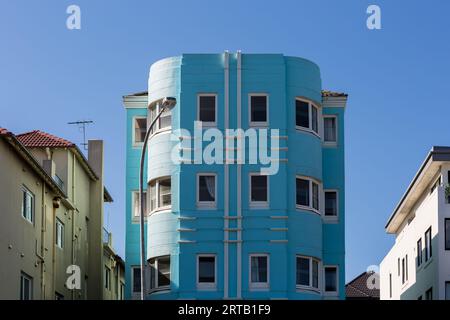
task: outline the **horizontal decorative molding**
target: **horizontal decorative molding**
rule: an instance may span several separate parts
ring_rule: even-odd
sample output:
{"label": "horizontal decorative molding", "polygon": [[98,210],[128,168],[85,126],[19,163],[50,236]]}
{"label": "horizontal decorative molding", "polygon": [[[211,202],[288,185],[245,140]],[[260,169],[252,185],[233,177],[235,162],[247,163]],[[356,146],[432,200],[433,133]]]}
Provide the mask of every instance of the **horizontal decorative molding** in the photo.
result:
{"label": "horizontal decorative molding", "polygon": [[225,243],[242,243],[242,240],[224,240]]}
{"label": "horizontal decorative molding", "polygon": [[282,239],[284,240],[270,240],[271,243],[288,243],[288,240],[286,239]]}
{"label": "horizontal decorative molding", "polygon": [[224,228],[224,232],[225,231],[235,232],[242,231],[242,228]]}
{"label": "horizontal decorative molding", "polygon": [[191,217],[183,216],[179,216],[178,219],[181,220],[195,220],[198,218],[196,217]]}
{"label": "horizontal decorative molding", "polygon": [[179,232],[193,232],[197,231],[196,229],[184,228],[180,228],[176,230]]}
{"label": "horizontal decorative molding", "polygon": [[194,240],[178,240],[177,242],[181,244],[193,244],[197,242]]}
{"label": "horizontal decorative molding", "polygon": [[270,228],[271,231],[279,231],[284,232],[288,231],[288,228]]}
{"label": "horizontal decorative molding", "polygon": [[288,219],[288,216],[270,216],[271,219]]}

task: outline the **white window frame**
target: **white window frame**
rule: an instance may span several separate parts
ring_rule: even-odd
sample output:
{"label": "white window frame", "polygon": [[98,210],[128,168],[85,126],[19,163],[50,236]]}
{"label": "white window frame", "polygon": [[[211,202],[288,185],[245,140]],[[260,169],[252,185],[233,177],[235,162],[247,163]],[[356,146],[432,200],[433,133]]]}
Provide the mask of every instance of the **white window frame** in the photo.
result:
{"label": "white window frame", "polygon": [[[33,277],[32,277],[27,274],[23,272],[21,272],[20,277],[20,284],[19,299],[24,300],[33,300]],[[23,299],[21,298],[25,296],[24,281],[25,283],[24,279],[25,280],[29,281],[29,291],[28,293],[29,299]]]}
{"label": "white window frame", "polygon": [[[22,185],[21,190],[21,214],[22,218],[33,225],[34,225],[35,211],[35,197],[33,193],[24,185]],[[24,215],[24,206],[26,205],[24,202],[24,193],[25,193],[30,196],[31,202],[31,208],[30,217]]]}
{"label": "white window frame", "polygon": [[[296,187],[296,181],[297,179],[308,180],[309,182],[309,206],[308,206],[297,204],[297,190],[295,187],[295,199],[296,209],[299,210],[303,210],[315,213],[315,214],[322,215],[322,212],[324,208],[324,205],[322,199],[323,190],[322,183],[318,180],[314,178],[306,176],[298,175],[296,175],[295,185]],[[318,198],[319,196],[318,202],[319,207],[318,211],[317,209],[313,207],[313,190],[312,183],[314,183],[318,185]]]}
{"label": "white window frame", "polygon": [[[249,254],[249,271],[248,275],[249,283],[249,290],[252,291],[264,290],[269,290],[270,286],[270,255],[266,253],[253,253]],[[265,257],[267,260],[267,281],[265,282],[252,282],[252,277],[251,279],[252,271],[252,267],[251,263],[253,257]]]}
{"label": "white window frame", "polygon": [[[296,288],[298,290],[304,290],[313,291],[319,293],[321,292],[321,285],[322,281],[321,276],[321,270],[323,269],[321,266],[321,261],[315,257],[300,255],[297,254],[295,260],[295,272],[296,278],[297,276],[297,259],[299,258],[308,259],[309,261],[309,285],[303,285],[297,284],[297,278],[295,280]],[[313,286],[313,261],[316,261],[318,264],[318,284],[317,288]]]}
{"label": "white window frame", "polygon": [[55,244],[59,249],[63,249],[65,244],[65,226],[63,222],[58,218],[56,218],[55,225],[56,231],[55,229],[56,239]]}
{"label": "white window frame", "polygon": [[[140,215],[140,201],[138,201],[138,208],[137,206],[138,215],[135,214],[135,201],[140,199],[139,198],[139,193],[141,193],[137,190],[132,190],[131,193],[131,212],[132,216],[131,218],[133,223],[139,223]],[[144,190],[143,192],[146,199],[146,208],[144,208],[144,221],[146,221],[148,217],[149,213],[149,199],[147,196],[147,190]]]}
{"label": "white window frame", "polygon": [[[270,204],[270,177],[269,175],[265,175],[258,172],[253,172],[249,173],[249,203],[251,208],[255,208],[260,209],[268,208]],[[252,177],[254,176],[266,176],[267,182],[267,201],[252,201],[251,197],[252,189]]]}
{"label": "white window frame", "polygon": [[142,147],[143,145],[143,141],[141,142],[137,142],[136,140],[136,136],[135,132],[136,128],[136,120],[139,119],[145,119],[146,121],[146,129],[147,131],[148,121],[147,116],[133,116],[132,119],[132,146],[135,147]]}
{"label": "white window frame", "polygon": [[[323,291],[325,296],[338,296],[339,294],[339,266],[337,265],[324,265],[323,268]],[[326,272],[325,272],[327,268],[335,268],[336,270],[336,291],[327,291],[326,288]]]}
{"label": "white window frame", "polygon": [[[211,290],[213,291],[217,289],[217,255],[215,254],[197,254],[196,261],[197,261],[196,266],[196,280],[197,290]],[[199,282],[199,275],[200,277],[199,270],[199,265],[200,261],[199,261],[201,257],[214,257],[214,281],[213,283],[209,283]]]}
{"label": "white window frame", "polygon": [[[308,128],[297,125],[296,120],[296,116],[294,117],[295,121],[295,126],[296,130],[303,131],[310,133],[320,138],[321,138],[321,126],[322,110],[320,106],[311,100],[301,97],[296,97],[295,101],[301,101],[305,103],[308,103],[308,115],[309,121]],[[312,108],[316,108],[317,112],[317,132],[313,130],[313,125]],[[296,114],[296,104],[295,106],[295,116]]]}
{"label": "white window frame", "polygon": [[130,267],[131,271],[131,293],[134,294],[139,294],[140,292],[140,290],[136,291],[134,291],[134,271],[135,269],[139,270],[140,273],[140,266],[135,266],[137,265]]}
{"label": "white window frame", "polygon": [[[265,93],[249,93],[248,96],[248,116],[249,126],[252,127],[268,127],[269,125],[269,94]],[[252,97],[266,97],[266,120],[265,122],[259,121],[252,121],[251,118],[252,112],[251,114],[252,109],[251,100]]]}
{"label": "white window frame", "polygon": [[[199,93],[197,96],[197,118],[196,116],[197,121],[201,121],[202,123],[202,127],[217,127],[218,115],[218,97],[217,93]],[[215,121],[213,122],[206,121],[206,122],[200,120],[200,98],[203,97],[214,97],[215,99]]]}
{"label": "white window frame", "polygon": [[[149,216],[157,212],[166,211],[171,210],[172,206],[172,185],[171,176],[166,176],[162,177],[159,177],[152,180],[150,182],[148,186],[148,197],[147,206],[150,211],[148,215]],[[171,182],[171,188],[170,192],[171,196],[171,204],[166,206],[160,206],[160,189],[159,185],[161,180],[170,180]],[[155,209],[151,210],[151,202],[150,184],[152,183],[155,182],[156,198],[156,205]]]}
{"label": "white window frame", "polygon": [[[161,119],[163,115],[157,120],[153,128],[153,132],[150,135],[149,140],[155,135],[159,133],[166,132],[170,132],[172,129],[172,110],[170,110],[166,109],[165,113],[166,112],[170,113],[171,118],[171,122],[170,126],[169,126],[162,128],[160,126]],[[161,100],[151,104],[148,108],[148,117],[147,126],[151,125],[153,118],[151,118],[151,109],[154,108],[156,109],[155,116],[155,117],[159,114],[161,106]]]}
{"label": "white window frame", "polygon": [[[323,122],[323,136],[324,146],[333,146],[333,147],[337,146],[338,142],[338,116],[333,114],[324,114],[323,116],[322,114]],[[336,141],[326,141],[325,138],[325,119],[327,119],[328,118],[335,119],[335,133]]]}
{"label": "white window frame", "polygon": [[[155,268],[154,268],[156,273],[155,276],[155,287],[153,288],[151,287],[151,283],[152,271],[149,272],[150,277],[149,281],[150,291],[151,292],[166,290],[170,290],[170,286],[172,273],[171,266],[172,268],[172,259],[170,255],[165,255],[161,256],[155,257],[150,258],[148,262],[151,269],[150,262],[150,260],[155,260]],[[166,285],[160,286],[158,282],[159,282],[159,260],[163,258],[169,258],[169,285]]]}
{"label": "white window frame", "polygon": [[[197,207],[202,208],[216,208],[217,206],[217,194],[218,196],[217,187],[218,183],[217,182],[217,174],[212,172],[203,172],[201,173],[197,173],[196,184],[196,191]],[[215,182],[214,190],[215,192],[214,197],[214,201],[200,201],[200,177],[202,177],[203,176],[214,176],[214,184]]]}
{"label": "white window frame", "polygon": [[[337,223],[339,220],[339,190],[337,189],[323,189],[323,195],[324,199],[323,204],[323,218],[325,222],[330,223]],[[335,192],[336,194],[336,215],[334,216],[328,216],[325,214],[326,198],[325,194],[328,192]]]}

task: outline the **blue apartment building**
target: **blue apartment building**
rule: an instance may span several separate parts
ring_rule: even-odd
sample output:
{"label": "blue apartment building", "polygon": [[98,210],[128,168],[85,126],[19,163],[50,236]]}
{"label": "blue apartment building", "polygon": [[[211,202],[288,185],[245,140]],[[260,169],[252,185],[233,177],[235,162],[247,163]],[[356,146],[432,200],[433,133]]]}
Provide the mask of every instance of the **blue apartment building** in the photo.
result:
{"label": "blue apartment building", "polygon": [[[247,54],[226,52],[221,54],[185,54],[156,61],[150,68],[147,92],[132,94],[123,97],[127,122],[126,174],[126,299],[139,298],[140,283],[139,254],[139,161],[147,125],[158,112],[163,97],[175,97],[178,104],[169,112],[165,112],[156,124],[149,141],[145,176],[148,183],[146,198],[146,257],[148,264],[147,299],[345,299],[345,183],[344,160],[344,118],[347,94],[322,90],[320,68],[314,63],[302,58],[285,56],[281,54]],[[202,133],[212,128],[224,135],[223,154],[245,150],[244,161],[255,147],[245,143],[247,136],[230,139],[226,136],[226,129],[279,130],[269,138],[268,150],[276,156],[271,159],[278,166],[275,174],[262,174],[260,169],[269,165],[225,158],[223,163],[198,162],[184,155],[206,147],[210,142],[180,133],[174,138],[179,129],[194,133],[197,120],[203,124]],[[173,151],[183,152],[183,162],[173,161]],[[240,148],[233,141],[244,141]]]}

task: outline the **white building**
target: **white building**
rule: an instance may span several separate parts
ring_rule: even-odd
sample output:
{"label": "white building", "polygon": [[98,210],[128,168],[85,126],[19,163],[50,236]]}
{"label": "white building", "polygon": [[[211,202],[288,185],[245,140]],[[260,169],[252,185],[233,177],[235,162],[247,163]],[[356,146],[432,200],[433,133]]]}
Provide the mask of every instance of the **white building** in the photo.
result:
{"label": "white building", "polygon": [[450,147],[433,147],[386,224],[386,232],[396,236],[395,244],[382,262],[380,268],[380,299],[385,300],[405,300],[450,299],[450,189],[449,185],[450,175]]}

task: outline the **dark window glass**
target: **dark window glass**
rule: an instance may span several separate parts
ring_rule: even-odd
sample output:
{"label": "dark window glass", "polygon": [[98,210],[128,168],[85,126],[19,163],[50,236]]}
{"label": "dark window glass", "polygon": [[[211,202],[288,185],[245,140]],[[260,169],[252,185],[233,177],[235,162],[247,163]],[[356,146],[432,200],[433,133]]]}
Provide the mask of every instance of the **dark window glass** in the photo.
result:
{"label": "dark window glass", "polygon": [[297,272],[296,281],[297,285],[308,286],[310,285],[310,260],[307,258],[297,257],[296,265]]}
{"label": "dark window glass", "polygon": [[267,257],[265,256],[252,256],[251,259],[251,282],[256,283],[266,283],[267,281]]}
{"label": "dark window glass", "polygon": [[336,129],[336,118],[334,117],[327,117],[325,118],[324,119],[324,141],[327,142],[335,142],[337,141],[336,136],[337,138]]}
{"label": "dark window glass", "polygon": [[427,290],[425,296],[426,296],[426,300],[433,300],[433,289],[431,286],[431,288]]}
{"label": "dark window glass", "polygon": [[314,288],[318,288],[319,284],[319,271],[318,262],[314,260],[312,260],[312,285]]}
{"label": "dark window glass", "polygon": [[267,120],[267,96],[251,96],[251,122],[266,122]]}
{"label": "dark window glass", "polygon": [[145,118],[135,118],[135,142],[140,143],[138,142],[143,142],[145,138],[146,132],[147,123],[147,119]]}
{"label": "dark window glass", "polygon": [[423,251],[422,244],[422,239],[419,239],[417,242],[417,266],[420,266],[422,263],[422,249]]}
{"label": "dark window glass", "polygon": [[171,285],[170,284],[170,257],[169,256],[165,257],[162,257],[158,259],[158,287],[167,286]]}
{"label": "dark window glass", "polygon": [[297,178],[296,181],[296,201],[297,205],[308,206],[309,206],[309,180],[308,180]]}
{"label": "dark window glass", "polygon": [[255,175],[251,176],[251,201],[256,202],[266,202],[267,200],[267,176],[259,175]]}
{"label": "dark window glass", "polygon": [[296,125],[301,127],[308,128],[309,128],[309,104],[306,102],[298,100],[296,100]]}
{"label": "dark window glass", "polygon": [[389,293],[391,299],[392,297],[392,274],[389,274]]}
{"label": "dark window glass", "polygon": [[317,210],[319,210],[319,187],[317,183],[312,182],[312,196],[313,208]]}
{"label": "dark window glass", "polygon": [[201,283],[215,283],[215,257],[199,257],[198,260],[199,265],[198,268],[198,282]]}
{"label": "dark window glass", "polygon": [[335,267],[325,267],[325,291],[330,292],[336,292],[337,290],[337,268]]}
{"label": "dark window glass", "polygon": [[214,96],[200,96],[199,99],[199,121],[206,122],[214,122],[216,121],[215,116],[216,118],[216,97]]}
{"label": "dark window glass", "polygon": [[317,133],[318,133],[318,111],[316,107],[312,106],[311,105],[312,111],[312,130]]}
{"label": "dark window glass", "polygon": [[445,250],[450,250],[450,219],[445,219]]}
{"label": "dark window glass", "polygon": [[139,267],[135,267],[131,269],[133,270],[133,292],[140,292],[141,284],[141,278],[140,269]]}
{"label": "dark window glass", "polygon": [[203,176],[199,176],[199,201],[202,202],[214,202],[215,200],[215,176],[211,175],[212,176],[205,176],[201,175]]}
{"label": "dark window glass", "polygon": [[432,256],[432,244],[431,231],[431,227],[426,231],[425,236],[425,262],[429,260]]}
{"label": "dark window glass", "polygon": [[325,216],[337,216],[337,192],[335,191],[326,191],[325,194]]}

